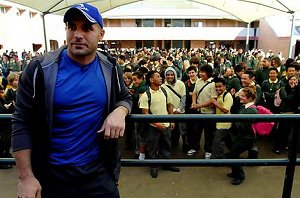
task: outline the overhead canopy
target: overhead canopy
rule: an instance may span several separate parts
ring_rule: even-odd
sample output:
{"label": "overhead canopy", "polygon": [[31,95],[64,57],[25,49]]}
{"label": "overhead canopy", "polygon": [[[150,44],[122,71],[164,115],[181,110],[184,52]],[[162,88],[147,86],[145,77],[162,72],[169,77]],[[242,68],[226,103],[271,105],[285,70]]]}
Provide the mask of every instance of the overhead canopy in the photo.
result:
{"label": "overhead canopy", "polygon": [[[115,8],[132,3],[139,2],[145,2],[145,5],[148,6],[152,3],[156,5],[168,6],[171,8],[175,6],[179,9],[183,7],[188,8],[189,4],[192,8],[195,3],[198,4],[207,5],[212,7],[223,11],[232,15],[238,20],[243,21],[249,23],[255,20],[268,16],[280,14],[285,13],[293,13],[300,10],[300,1],[296,0],[86,0],[46,0],[42,1],[38,0],[8,0],[8,1],[20,4],[37,10],[45,14],[50,14],[48,13],[63,15],[66,9],[71,6],[78,3],[86,2],[91,4],[97,7],[102,13]],[[181,4],[182,2],[182,6],[177,6]]]}

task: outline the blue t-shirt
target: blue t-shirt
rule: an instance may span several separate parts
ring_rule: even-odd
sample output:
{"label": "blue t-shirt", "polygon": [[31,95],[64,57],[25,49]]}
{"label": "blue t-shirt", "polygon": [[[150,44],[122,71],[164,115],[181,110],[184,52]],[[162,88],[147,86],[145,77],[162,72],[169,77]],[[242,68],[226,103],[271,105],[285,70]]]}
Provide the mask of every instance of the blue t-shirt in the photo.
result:
{"label": "blue t-shirt", "polygon": [[88,65],[81,65],[74,61],[67,55],[67,51],[63,50],[59,63],[53,102],[53,126],[51,136],[51,144],[50,163],[57,165],[82,166],[100,157],[100,147],[99,136],[97,132],[101,127],[103,123],[103,113],[107,105],[107,91],[104,77],[97,57]]}

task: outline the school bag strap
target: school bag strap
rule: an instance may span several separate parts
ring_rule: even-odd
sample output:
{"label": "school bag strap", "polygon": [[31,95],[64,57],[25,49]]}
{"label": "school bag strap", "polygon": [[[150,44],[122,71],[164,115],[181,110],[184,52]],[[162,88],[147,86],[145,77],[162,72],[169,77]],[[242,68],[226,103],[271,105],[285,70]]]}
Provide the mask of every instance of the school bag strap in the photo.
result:
{"label": "school bag strap", "polygon": [[[146,92],[148,100],[148,113],[151,114],[153,113],[150,111],[151,102],[151,98],[150,87],[144,92]],[[166,100],[166,105],[167,103],[167,91],[162,87],[160,87],[162,91],[165,96]]]}
{"label": "school bag strap", "polygon": [[203,87],[199,90],[197,97],[197,100],[199,98],[200,94],[208,84],[212,83],[212,81],[207,82],[205,85],[201,86]]}
{"label": "school bag strap", "polygon": [[181,98],[181,97],[170,85],[165,85],[178,97],[179,97],[180,100]]}

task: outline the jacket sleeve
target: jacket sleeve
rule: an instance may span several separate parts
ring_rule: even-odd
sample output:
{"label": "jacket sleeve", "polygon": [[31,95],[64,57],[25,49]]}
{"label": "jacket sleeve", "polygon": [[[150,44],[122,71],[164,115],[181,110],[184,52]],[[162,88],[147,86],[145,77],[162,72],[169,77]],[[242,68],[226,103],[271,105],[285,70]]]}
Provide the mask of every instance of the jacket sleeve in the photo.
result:
{"label": "jacket sleeve", "polygon": [[32,146],[32,127],[33,117],[32,117],[34,102],[33,95],[34,97],[34,87],[33,83],[34,71],[36,67],[36,61],[32,61],[29,66],[24,70],[20,76],[17,94],[17,98],[14,112],[12,116],[12,148],[14,152],[19,150],[30,149]]}
{"label": "jacket sleeve", "polygon": [[113,109],[117,108],[119,106],[123,106],[127,108],[129,113],[131,112],[132,108],[132,98],[126,86],[125,85],[123,77],[123,73],[121,70],[121,69],[117,63],[116,63],[115,67],[117,75],[117,84],[119,84],[114,86],[118,86],[118,93],[116,98],[116,102]]}

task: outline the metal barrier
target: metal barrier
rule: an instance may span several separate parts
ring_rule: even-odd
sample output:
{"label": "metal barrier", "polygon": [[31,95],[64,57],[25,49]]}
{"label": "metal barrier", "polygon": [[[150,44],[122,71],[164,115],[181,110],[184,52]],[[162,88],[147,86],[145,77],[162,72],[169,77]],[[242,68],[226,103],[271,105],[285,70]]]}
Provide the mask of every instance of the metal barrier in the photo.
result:
{"label": "metal barrier", "polygon": [[[122,166],[132,167],[133,166],[150,166],[154,165],[159,166],[186,166],[184,167],[204,166],[208,167],[213,166],[230,166],[234,165],[253,166],[286,166],[282,198],[290,198],[292,190],[295,169],[296,165],[300,165],[300,159],[297,159],[297,145],[298,135],[300,128],[296,128],[295,124],[299,123],[300,119],[300,114],[279,114],[265,115],[249,114],[217,115],[190,114],[176,115],[136,115],[132,114],[127,117],[127,121],[142,122],[156,122],[171,121],[176,122],[205,121],[212,120],[222,122],[228,122],[237,121],[241,122],[266,121],[283,121],[290,122],[292,126],[292,141],[288,151],[288,158],[272,159],[213,159],[209,160],[199,159],[181,159],[159,160],[146,160],[142,161],[134,159],[122,159],[121,162]],[[0,158],[0,164],[14,165],[16,160],[8,158]],[[0,119],[10,119],[12,115],[6,114],[0,115]]]}

